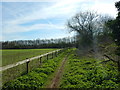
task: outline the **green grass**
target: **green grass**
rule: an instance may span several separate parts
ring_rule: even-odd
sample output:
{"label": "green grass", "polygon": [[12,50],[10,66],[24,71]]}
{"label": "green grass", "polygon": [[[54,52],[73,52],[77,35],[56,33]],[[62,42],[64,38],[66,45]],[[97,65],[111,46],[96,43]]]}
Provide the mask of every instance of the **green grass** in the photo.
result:
{"label": "green grass", "polygon": [[120,80],[117,69],[116,64],[111,61],[104,63],[100,63],[104,60],[98,60],[92,57],[90,58],[84,56],[82,57],[78,57],[76,54],[76,50],[74,49],[69,49],[58,55],[59,56],[52,59],[47,60],[43,60],[43,64],[42,67],[38,68],[36,68],[32,71],[27,74],[17,78],[17,79],[11,81],[5,84],[4,83],[3,90],[36,90],[34,89],[38,90],[41,88],[45,88],[50,82],[50,81],[57,69],[60,65],[60,64],[63,59],[67,54],[67,53],[71,53],[69,56],[65,66],[65,69],[61,80],[60,87],[61,88],[82,88],[80,89],[88,88],[92,90],[93,88],[97,88],[100,90],[106,88],[112,88],[116,89],[119,88],[120,82],[119,82]]}
{"label": "green grass", "polygon": [[82,88],[80,89],[87,88],[91,89],[96,88],[119,88],[120,83],[119,80],[120,80],[116,65],[111,61],[110,61],[106,63],[100,63],[103,61],[99,60],[94,59],[96,58],[80,57],[80,58],[75,55],[75,52],[72,52],[74,53],[70,55],[67,61],[68,61],[65,67],[65,71],[63,76],[62,79],[60,86],[60,88]]}
{"label": "green grass", "polygon": [[19,61],[23,60],[27,58],[29,58],[43,54],[48,52],[56,50],[57,49],[8,49],[6,50],[2,50],[2,66],[3,66],[15,63]]}
{"label": "green grass", "polygon": [[43,61],[43,63],[42,67],[34,69],[34,70],[23,76],[19,77],[16,79],[6,83],[5,85],[4,83],[3,90],[40,90],[40,88],[44,88],[47,84],[48,81],[49,83],[49,79],[51,76],[56,70],[59,66],[59,65],[63,59],[67,54],[69,52],[65,51],[63,52],[56,57],[52,59],[46,60]]}

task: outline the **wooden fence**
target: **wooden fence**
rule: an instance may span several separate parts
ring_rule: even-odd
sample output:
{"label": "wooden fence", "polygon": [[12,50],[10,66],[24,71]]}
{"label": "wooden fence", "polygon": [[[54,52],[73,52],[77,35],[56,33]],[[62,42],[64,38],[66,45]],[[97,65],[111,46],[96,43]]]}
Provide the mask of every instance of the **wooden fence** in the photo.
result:
{"label": "wooden fence", "polygon": [[28,67],[29,62],[35,59],[40,59],[40,64],[41,62],[41,58],[45,56],[48,57],[46,59],[48,60],[49,59],[49,55],[52,54],[52,58],[53,58],[53,54],[55,54],[56,57],[57,55],[61,50],[62,52],[62,49],[60,49],[55,51],[54,51],[44,54],[34,57],[30,58],[26,58],[26,59],[18,62],[14,64],[7,65],[2,67],[0,67],[0,71],[3,71],[8,69],[19,65],[22,64],[26,63],[27,67]]}
{"label": "wooden fence", "polygon": [[60,49],[58,50],[57,50],[44,54],[34,57],[30,58],[26,58],[25,60],[17,62],[18,63],[11,64],[6,66],[0,67],[0,74],[2,71],[2,84],[3,84],[11,80],[15,79],[15,78],[25,74],[34,69],[31,68],[35,67],[33,68],[40,67],[45,60],[51,59],[58,56],[58,54],[62,52],[63,50],[64,49]]}

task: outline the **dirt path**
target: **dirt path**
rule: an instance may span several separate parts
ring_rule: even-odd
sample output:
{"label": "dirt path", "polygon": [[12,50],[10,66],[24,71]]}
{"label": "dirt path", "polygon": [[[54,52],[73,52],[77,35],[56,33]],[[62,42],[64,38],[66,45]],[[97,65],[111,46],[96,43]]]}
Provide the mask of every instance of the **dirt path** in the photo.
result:
{"label": "dirt path", "polygon": [[52,80],[51,84],[47,86],[49,87],[46,88],[59,88],[60,79],[61,79],[63,72],[66,61],[68,56],[66,56],[62,62],[60,67],[59,67],[58,71],[55,76]]}

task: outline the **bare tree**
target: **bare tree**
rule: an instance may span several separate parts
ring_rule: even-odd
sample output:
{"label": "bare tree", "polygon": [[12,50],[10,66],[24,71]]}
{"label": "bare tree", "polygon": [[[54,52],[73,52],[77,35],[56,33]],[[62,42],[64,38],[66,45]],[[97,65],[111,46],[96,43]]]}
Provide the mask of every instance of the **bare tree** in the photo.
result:
{"label": "bare tree", "polygon": [[78,36],[77,40],[78,39],[77,41],[79,41],[79,48],[88,48],[93,46],[93,43],[94,35],[100,31],[100,28],[102,28],[102,22],[101,24],[102,20],[101,21],[102,17],[102,16],[97,14],[96,12],[92,12],[86,11],[88,12],[83,12],[77,13],[74,17],[69,20],[68,19],[67,26],[70,30],[70,31],[74,31],[77,32],[77,38]]}

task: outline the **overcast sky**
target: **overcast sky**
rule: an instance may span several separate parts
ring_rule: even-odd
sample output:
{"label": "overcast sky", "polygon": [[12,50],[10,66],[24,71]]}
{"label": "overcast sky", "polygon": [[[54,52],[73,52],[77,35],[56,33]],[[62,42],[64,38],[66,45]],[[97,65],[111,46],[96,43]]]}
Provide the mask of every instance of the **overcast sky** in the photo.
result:
{"label": "overcast sky", "polygon": [[[69,33],[65,25],[66,21],[76,14],[78,12],[88,10],[92,11],[96,11],[101,14],[107,14],[113,17],[116,17],[117,11],[117,10],[114,5],[116,1],[120,1],[118,0],[37,0],[35,3],[35,0],[26,0],[28,2],[25,2],[25,0],[4,0],[0,4],[0,12],[2,12],[1,16],[2,26],[2,38],[0,38],[0,40],[28,40],[41,38],[40,39],[59,38],[71,36],[73,35],[73,33]],[[17,1],[19,2],[16,2]]]}

